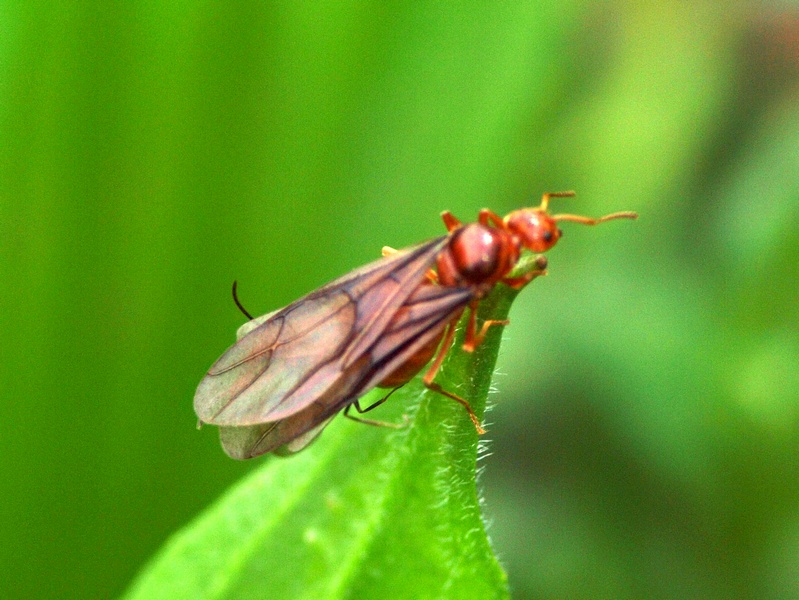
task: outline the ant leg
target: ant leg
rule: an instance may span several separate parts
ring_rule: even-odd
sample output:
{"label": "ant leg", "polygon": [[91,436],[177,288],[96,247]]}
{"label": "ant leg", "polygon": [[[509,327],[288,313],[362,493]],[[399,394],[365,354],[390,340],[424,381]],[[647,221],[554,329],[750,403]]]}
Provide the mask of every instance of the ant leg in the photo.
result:
{"label": "ant leg", "polygon": [[519,290],[536,278],[547,274],[546,268],[548,263],[547,259],[543,254],[536,257],[535,263],[536,269],[518,277],[506,277],[500,280],[501,282],[515,290]]}
{"label": "ant leg", "polygon": [[534,279],[538,277],[547,275],[547,270],[537,270],[528,273],[520,277],[502,279],[501,282],[516,290],[518,290],[529,284]]}
{"label": "ant leg", "polygon": [[503,219],[498,215],[492,211],[488,209],[482,209],[479,213],[478,221],[481,225],[488,226],[492,221],[496,228],[505,229],[505,224]]}
{"label": "ant leg", "polygon": [[444,211],[441,213],[441,217],[448,231],[451,232],[461,226],[462,222],[458,219],[449,211]]}
{"label": "ant leg", "polygon": [[488,320],[484,321],[479,332],[476,329],[476,306],[470,306],[470,314],[468,322],[463,346],[463,350],[470,353],[474,351],[483,341],[490,327],[498,325],[508,325],[510,320]]}
{"label": "ant leg", "polygon": [[451,323],[446,334],[438,352],[430,368],[423,377],[423,382],[426,387],[451,399],[461,404],[466,410],[478,434],[485,434],[485,429],[481,426],[478,418],[467,401],[452,393],[445,390],[438,384],[433,381],[442,363],[444,358],[451,347],[454,339],[455,329],[455,324]]}
{"label": "ant leg", "polygon": [[401,385],[390,391],[387,395],[364,409],[361,408],[357,399],[351,404],[347,405],[343,412],[345,417],[356,422],[374,426],[391,427],[389,428],[400,429],[406,426],[408,421],[406,416],[404,416],[405,422],[401,424],[398,424],[375,420],[362,418],[357,417],[349,413],[350,409],[354,406],[358,413],[363,414],[370,411],[384,403]]}

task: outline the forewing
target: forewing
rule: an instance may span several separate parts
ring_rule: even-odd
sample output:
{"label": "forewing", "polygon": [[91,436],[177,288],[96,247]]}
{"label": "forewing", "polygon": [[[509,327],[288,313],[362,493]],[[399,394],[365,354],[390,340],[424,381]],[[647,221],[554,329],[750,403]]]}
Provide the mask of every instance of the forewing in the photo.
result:
{"label": "forewing", "polygon": [[281,420],[242,427],[220,427],[220,435],[223,447],[232,458],[243,459],[278,450],[284,453],[298,452],[316,439],[324,427],[337,412],[374,387],[383,379],[410,358],[417,351],[441,333],[448,323],[462,311],[473,295],[471,290],[447,288],[425,284],[418,286],[398,311],[373,348],[354,365],[346,369],[335,387],[303,409]]}
{"label": "forewing", "polygon": [[[352,351],[353,342],[363,345],[362,340],[378,338],[398,308],[418,286],[447,238],[439,238],[374,262],[348,274],[284,308],[262,318],[263,322],[248,331],[246,325],[239,330],[243,335],[211,368],[198,387],[194,400],[195,410],[201,421],[219,425],[250,425],[283,419],[325,396],[335,403],[351,395],[353,382],[362,379],[359,369],[368,370],[370,366],[360,359],[369,347],[360,347],[355,355]],[[335,398],[329,398],[329,390],[335,390]]]}
{"label": "forewing", "polygon": [[336,358],[343,350],[354,326],[354,305],[344,291],[339,290],[294,304],[289,309],[280,312],[243,337],[214,364],[198,387],[195,397],[195,410],[202,421],[222,425],[250,424],[265,421],[257,415],[266,413],[301,386],[326,385],[331,375],[337,375]]}
{"label": "forewing", "polygon": [[[220,426],[220,438],[224,449],[232,458],[245,459],[280,449],[288,453],[297,452],[312,442],[321,432],[327,423],[347,401],[347,394],[364,375],[369,370],[358,364],[344,373],[326,393],[302,409],[283,419],[238,427],[232,426]],[[367,364],[365,356],[361,362]]]}
{"label": "forewing", "polygon": [[375,386],[401,366],[412,356],[436,337],[441,334],[444,328],[461,314],[465,307],[475,296],[470,288],[457,288],[432,285],[420,285],[396,314],[392,321],[369,351],[370,360],[373,366],[368,375],[361,383],[358,394],[362,394]]}

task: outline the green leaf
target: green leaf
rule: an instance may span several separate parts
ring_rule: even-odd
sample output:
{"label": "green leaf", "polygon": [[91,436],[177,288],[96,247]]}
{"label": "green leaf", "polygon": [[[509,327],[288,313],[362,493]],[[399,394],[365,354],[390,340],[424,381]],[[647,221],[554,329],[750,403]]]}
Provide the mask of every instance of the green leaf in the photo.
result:
{"label": "green leaf", "polygon": [[[506,576],[492,552],[481,513],[475,477],[479,440],[466,411],[457,403],[427,390],[417,378],[396,392],[379,411],[379,419],[401,421],[403,413],[409,417],[409,425],[399,430],[367,426],[338,417],[308,449],[288,459],[272,457],[169,541],[129,589],[126,599],[238,599],[435,598],[484,599],[508,597]],[[483,414],[503,328],[493,326],[482,345],[471,355],[461,350],[462,330],[436,381],[469,401],[479,417]],[[479,319],[505,319],[516,292],[500,284],[480,305]],[[535,257],[524,257],[520,271],[535,269]]]}

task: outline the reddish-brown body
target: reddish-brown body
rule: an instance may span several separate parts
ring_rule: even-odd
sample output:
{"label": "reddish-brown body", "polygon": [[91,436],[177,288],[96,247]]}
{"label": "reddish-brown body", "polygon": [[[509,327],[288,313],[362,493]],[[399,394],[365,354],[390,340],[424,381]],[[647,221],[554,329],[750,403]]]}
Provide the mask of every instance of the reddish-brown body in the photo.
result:
{"label": "reddish-brown body", "polygon": [[546,259],[539,256],[538,269],[518,277],[510,277],[523,249],[539,253],[550,249],[561,237],[558,221],[572,221],[590,225],[617,218],[636,218],[635,213],[616,213],[597,219],[571,215],[551,215],[547,212],[549,197],[574,195],[568,192],[544,195],[540,207],[514,211],[503,218],[488,210],[480,211],[478,222],[464,225],[449,212],[441,214],[449,235],[401,252],[386,249],[384,259],[363,267],[282,309],[248,323],[240,331],[239,341],[212,366],[195,394],[195,409],[201,421],[220,425],[224,449],[234,458],[246,458],[277,449],[299,450],[315,438],[330,418],[343,408],[346,415],[353,404],[362,413],[357,399],[373,387],[399,387],[431,363],[422,380],[426,386],[464,405],[479,434],[483,429],[467,401],[441,387],[433,381],[454,339],[455,326],[466,308],[470,308],[463,349],[470,352],[479,346],[489,328],[507,321],[485,321],[478,332],[475,312],[480,301],[500,282],[518,289],[545,272]]}
{"label": "reddish-brown body", "polygon": [[434,355],[442,340],[446,326],[440,328],[440,333],[413,355],[406,360],[403,364],[379,383],[377,387],[386,388],[395,388],[403,385],[409,381],[421,371],[424,366],[428,364]]}
{"label": "reddish-brown body", "polygon": [[[467,287],[472,289],[474,298],[470,306],[474,309],[479,301],[502,279],[514,268],[520,255],[521,245],[518,237],[505,230],[478,223],[463,225],[450,220],[450,237],[436,259],[436,271],[420,285],[438,285],[448,287]],[[393,388],[407,383],[430,362],[439,346],[449,325],[454,325],[462,316],[461,310],[448,323],[441,327],[440,333],[380,383],[378,387]],[[445,222],[452,216],[446,213]]]}

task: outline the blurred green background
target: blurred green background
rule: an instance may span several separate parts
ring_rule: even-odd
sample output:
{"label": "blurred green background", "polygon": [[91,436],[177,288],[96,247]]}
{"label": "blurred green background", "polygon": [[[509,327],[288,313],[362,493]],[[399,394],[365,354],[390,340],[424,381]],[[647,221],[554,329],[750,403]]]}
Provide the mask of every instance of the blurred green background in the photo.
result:
{"label": "blurred green background", "polygon": [[788,2],[590,2],[542,0],[452,5],[431,2],[213,3],[0,3],[0,384],[0,533],[0,589],[3,598],[114,597],[163,541],[257,463],[234,463],[221,452],[213,427],[197,432],[191,402],[195,385],[244,321],[228,296],[233,279],[248,310],[262,314],[377,256],[383,244],[401,247],[442,233],[441,209],[471,220],[484,205],[501,213],[538,202],[541,192],[576,188],[578,198],[560,200],[554,210],[592,215],[637,209],[641,219],[589,228],[566,224],[565,239],[550,254],[550,276],[534,283],[517,299],[501,357],[481,484],[492,538],[518,598],[797,598],[799,591],[799,6]]}

